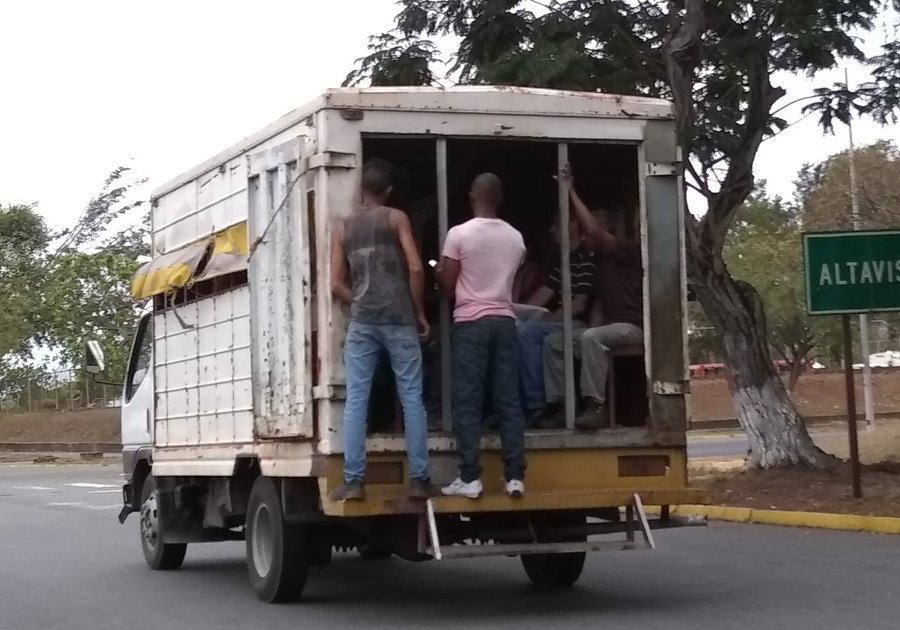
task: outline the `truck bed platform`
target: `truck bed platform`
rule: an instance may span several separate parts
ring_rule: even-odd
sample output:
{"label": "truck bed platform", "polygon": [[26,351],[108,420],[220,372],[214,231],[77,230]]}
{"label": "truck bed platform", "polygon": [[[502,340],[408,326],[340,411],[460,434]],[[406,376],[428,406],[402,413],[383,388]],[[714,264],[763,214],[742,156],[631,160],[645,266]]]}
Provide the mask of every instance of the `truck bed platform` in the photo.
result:
{"label": "truck bed platform", "polygon": [[[461,497],[435,497],[432,502],[436,514],[457,514],[568,510],[585,510],[626,506],[632,502],[635,490],[599,490],[583,490],[564,492],[527,492],[523,497],[515,499],[500,493],[484,493],[481,498],[474,500]],[[371,485],[366,487],[366,499],[362,501],[333,501],[328,498],[329,488],[324,478],[319,480],[323,513],[328,516],[356,518],[402,514],[422,514],[425,510],[425,501],[409,500],[405,486],[389,485]],[[688,488],[678,489],[642,489],[638,492],[646,505],[704,504],[709,501],[708,493],[704,490]]]}

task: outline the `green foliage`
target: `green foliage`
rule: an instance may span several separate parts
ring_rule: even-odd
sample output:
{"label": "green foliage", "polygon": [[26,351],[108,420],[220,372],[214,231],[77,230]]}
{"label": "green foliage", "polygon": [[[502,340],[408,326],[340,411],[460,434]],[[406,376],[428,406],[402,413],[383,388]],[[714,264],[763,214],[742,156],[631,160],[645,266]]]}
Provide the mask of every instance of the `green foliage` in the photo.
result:
{"label": "green foliage", "polygon": [[[149,254],[149,219],[144,215],[134,224],[119,230],[114,228],[138,212],[143,203],[132,201],[134,187],[142,182],[129,179],[127,168],[119,167],[110,174],[97,196],[90,201],[73,226],[53,235],[32,206],[0,207],[0,292],[4,297],[4,308],[0,309],[0,379],[7,384],[24,379],[35,379],[46,372],[44,365],[80,366],[86,340],[97,339],[106,350],[110,378],[122,378],[130,338],[136,321],[137,307],[130,297],[130,279],[137,267],[137,257]],[[35,364],[36,355],[41,357],[41,365]]]}
{"label": "green foliage", "polygon": [[785,360],[792,364],[807,358],[815,344],[813,321],[806,313],[800,225],[794,212],[778,198],[769,198],[763,189],[750,197],[745,203],[738,221],[731,231],[724,252],[724,257],[730,271],[735,277],[752,285],[760,295],[764,303],[770,346]]}
{"label": "green foliage", "polygon": [[[900,150],[893,141],[881,141],[857,150],[855,157],[858,178],[860,227],[873,229],[896,228],[900,223]],[[806,165],[801,172],[799,186],[803,189],[797,200],[802,204],[803,222],[806,229],[818,231],[848,230],[853,228],[850,183],[849,154],[844,151],[815,166]]]}
{"label": "green foliage", "polygon": [[0,206],[0,295],[3,301],[0,311],[0,369],[17,357],[26,356],[30,351],[29,343],[40,328],[36,318],[41,286],[44,280],[44,264],[50,233],[42,217],[36,213],[32,205]]}

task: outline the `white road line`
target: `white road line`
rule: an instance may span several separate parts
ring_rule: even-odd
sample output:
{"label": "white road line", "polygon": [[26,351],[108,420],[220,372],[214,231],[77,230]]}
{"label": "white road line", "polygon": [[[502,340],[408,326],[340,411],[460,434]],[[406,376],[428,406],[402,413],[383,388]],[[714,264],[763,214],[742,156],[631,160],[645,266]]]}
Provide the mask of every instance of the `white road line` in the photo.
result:
{"label": "white road line", "polygon": [[51,487],[39,486],[15,486],[12,488],[16,490],[39,491],[52,491],[55,489]]}
{"label": "white road line", "polygon": [[117,487],[113,484],[104,484],[85,482],[78,482],[74,483],[63,484],[70,487],[87,488],[95,488],[99,489],[106,488],[112,488]]}
{"label": "white road line", "polygon": [[121,490],[119,489],[106,489],[102,490],[93,490],[88,492],[88,494],[117,494],[121,492]]}
{"label": "white road line", "polygon": [[102,506],[90,505],[79,502],[54,502],[52,503],[45,504],[45,507],[74,507],[91,510],[105,510],[119,508],[122,506],[118,505],[106,505]]}

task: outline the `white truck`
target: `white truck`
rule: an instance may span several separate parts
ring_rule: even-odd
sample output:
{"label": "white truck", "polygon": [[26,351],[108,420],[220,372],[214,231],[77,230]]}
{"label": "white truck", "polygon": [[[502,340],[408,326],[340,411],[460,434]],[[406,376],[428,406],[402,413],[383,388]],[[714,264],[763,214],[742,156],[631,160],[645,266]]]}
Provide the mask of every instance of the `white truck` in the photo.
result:
{"label": "white truck", "polygon": [[[539,587],[567,586],[578,580],[588,551],[653,547],[652,528],[684,525],[669,514],[668,505],[703,502],[703,494],[687,487],[685,436],[688,421],[683,220],[678,147],[670,103],[654,99],[506,87],[337,89],[330,91],[156,190],[152,197],[152,260],[137,272],[132,287],[135,298],[147,301],[129,359],[122,412],[123,461],[127,480],[120,521],[137,511],[144,557],[154,570],[179,568],[188,543],[245,538],[249,576],[259,598],[272,602],[299,598],[310,567],[327,566],[333,549],[357,549],[368,558],[394,554],[413,560],[499,555],[520,556],[528,577]],[[524,233],[531,251],[547,265],[562,261],[564,309],[571,314],[568,234],[554,250],[546,236],[557,212],[566,225],[569,200],[555,178],[564,163],[572,162],[581,195],[606,211],[612,226],[642,241],[645,344],[614,352],[608,387],[613,427],[590,433],[574,431],[575,363],[567,364],[567,429],[527,431],[528,493],[518,501],[502,494],[498,436],[487,432],[482,442],[485,494],[480,500],[440,497],[422,503],[406,500],[404,442],[389,376],[372,390],[366,501],[335,503],[327,495],[341,479],[344,376],[341,353],[348,312],[331,296],[329,247],[335,225],[356,207],[360,166],[371,157],[389,160],[400,174],[393,203],[409,213],[424,260],[436,259],[448,227],[467,219],[467,189],[474,175],[488,170],[501,176],[505,189],[504,217]],[[426,386],[433,425],[429,440],[433,481],[440,484],[455,477],[456,459],[452,427],[449,305],[429,288],[428,303],[436,333],[426,352]],[[103,370],[103,352],[92,342],[87,350],[89,371]],[[647,519],[643,505],[661,506],[659,519]]]}

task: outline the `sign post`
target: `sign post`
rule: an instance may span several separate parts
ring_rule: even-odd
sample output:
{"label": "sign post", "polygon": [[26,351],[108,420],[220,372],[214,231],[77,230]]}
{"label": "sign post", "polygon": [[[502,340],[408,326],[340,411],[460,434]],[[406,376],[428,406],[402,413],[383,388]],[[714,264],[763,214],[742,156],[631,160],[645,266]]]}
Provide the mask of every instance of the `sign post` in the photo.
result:
{"label": "sign post", "polygon": [[862,231],[854,232],[806,233],[803,238],[807,310],[812,315],[841,315],[842,319],[850,454],[854,497],[861,498],[860,473],[850,320],[850,315],[877,312],[900,311],[900,231]]}
{"label": "sign post", "polygon": [[849,449],[851,467],[853,498],[862,498],[861,481],[861,468],[858,447],[858,434],[855,389],[852,360],[852,342],[850,320],[850,315],[842,315],[844,362],[848,419]]}

